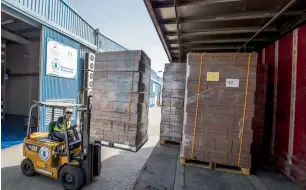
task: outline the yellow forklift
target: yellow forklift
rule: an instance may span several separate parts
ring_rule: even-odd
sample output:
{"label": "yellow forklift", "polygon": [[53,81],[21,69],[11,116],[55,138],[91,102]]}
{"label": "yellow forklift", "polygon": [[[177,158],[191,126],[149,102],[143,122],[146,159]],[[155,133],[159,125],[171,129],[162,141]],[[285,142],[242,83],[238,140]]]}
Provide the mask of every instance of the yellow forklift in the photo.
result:
{"label": "yellow forklift", "polygon": [[[56,179],[59,179],[63,188],[71,190],[79,189],[93,181],[96,177],[100,175],[101,166],[101,148],[100,146],[90,142],[90,128],[91,106],[91,98],[89,97],[86,105],[52,102],[34,102],[29,111],[29,117],[27,125],[27,134],[24,140],[23,149],[23,154],[26,158],[22,161],[21,166],[22,173],[27,176],[32,176],[37,173]],[[64,114],[66,109],[76,109],[81,116],[80,121],[80,126],[74,125],[67,130],[67,124],[65,116],[63,123],[65,138],[66,139],[62,140],[53,135],[53,126],[55,125],[55,121],[51,121],[49,125],[49,132],[31,132],[31,127],[30,127],[33,109],[38,107],[38,112],[42,107],[47,108],[52,110],[51,118],[54,119],[55,110],[62,109]]]}

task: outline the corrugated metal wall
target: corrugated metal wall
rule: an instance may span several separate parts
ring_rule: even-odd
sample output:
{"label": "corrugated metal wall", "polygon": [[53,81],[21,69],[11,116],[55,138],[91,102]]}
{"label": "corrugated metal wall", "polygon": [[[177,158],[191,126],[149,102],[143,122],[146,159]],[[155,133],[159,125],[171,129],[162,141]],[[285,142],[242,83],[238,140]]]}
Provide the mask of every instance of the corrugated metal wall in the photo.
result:
{"label": "corrugated metal wall", "polygon": [[159,97],[158,97],[160,94],[161,90],[161,86],[160,84],[155,82],[152,79],[150,82],[150,94],[149,107],[154,107],[156,106],[156,102]]}
{"label": "corrugated metal wall", "polygon": [[277,129],[275,132],[275,145],[274,147],[275,153],[279,158],[281,162],[286,162],[287,159],[289,135],[290,112],[291,90],[291,83],[292,73],[291,75],[292,67],[292,33],[279,40],[278,69],[278,80],[277,87],[278,85],[277,94],[277,102],[276,125]]}
{"label": "corrugated metal wall", "polygon": [[155,71],[152,70],[151,74],[151,78],[161,83],[162,83],[162,80],[159,80],[162,78],[158,76]]}
{"label": "corrugated metal wall", "polygon": [[157,97],[160,95],[162,89],[162,85],[161,84],[163,83],[162,78],[157,75],[155,71],[154,73],[153,69],[151,72],[150,89],[150,94],[149,107],[155,107],[157,99],[161,97]]}
{"label": "corrugated metal wall", "polygon": [[100,51],[122,51],[127,50],[127,49],[113,41],[106,37],[100,34],[99,33],[98,42],[99,40],[98,45]]}
{"label": "corrugated metal wall", "polygon": [[[45,101],[54,99],[58,99],[73,100],[77,103],[79,102],[79,90],[81,86],[81,74],[83,66],[82,65],[83,63],[81,57],[80,44],[69,38],[47,27],[43,27],[42,46],[41,74],[41,78],[40,91],[41,89],[40,97],[40,101]],[[69,79],[57,77],[47,76],[46,75],[47,44],[49,39],[51,39],[63,44],[69,46],[78,50],[78,64],[77,79]],[[48,128],[45,123],[46,121],[46,109],[42,109],[40,127],[40,131],[47,131]],[[76,116],[73,122],[76,122]],[[81,53],[84,54],[84,51]]]}
{"label": "corrugated metal wall", "polygon": [[294,135],[293,154],[293,158],[292,163],[293,161],[292,176],[299,181],[306,189],[306,53],[305,55],[306,49],[306,25],[302,26],[304,27],[299,28],[298,33],[298,40],[297,51],[298,49],[297,58],[297,66],[296,89],[296,93],[295,116],[295,128]]}
{"label": "corrugated metal wall", "polygon": [[272,45],[264,49],[265,55],[265,63],[274,65],[273,77],[275,76],[274,84],[276,92],[273,100],[276,101],[274,113],[276,116],[276,120],[274,120],[274,153],[277,159],[279,167],[283,170],[285,174],[291,177],[306,189],[306,125],[306,60],[306,25],[303,26],[282,38]]}

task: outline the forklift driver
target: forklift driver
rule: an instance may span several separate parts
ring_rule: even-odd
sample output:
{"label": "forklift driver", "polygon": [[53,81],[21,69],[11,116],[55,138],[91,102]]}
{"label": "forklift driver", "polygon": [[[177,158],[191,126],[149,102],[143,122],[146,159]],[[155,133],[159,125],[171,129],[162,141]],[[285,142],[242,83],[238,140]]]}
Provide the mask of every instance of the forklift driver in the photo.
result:
{"label": "forklift driver", "polygon": [[58,138],[64,141],[65,140],[64,125],[64,118],[65,118],[67,123],[66,124],[68,132],[68,136],[70,136],[70,131],[69,129],[71,124],[71,120],[70,122],[73,112],[73,110],[67,108],[63,116],[59,117],[56,123],[53,127],[53,135]]}

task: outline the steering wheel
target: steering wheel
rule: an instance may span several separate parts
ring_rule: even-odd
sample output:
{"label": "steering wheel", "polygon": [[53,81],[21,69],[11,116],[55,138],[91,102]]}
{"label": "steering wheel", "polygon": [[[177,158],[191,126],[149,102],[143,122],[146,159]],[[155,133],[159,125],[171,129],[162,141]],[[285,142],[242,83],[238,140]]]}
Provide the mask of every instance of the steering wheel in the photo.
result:
{"label": "steering wheel", "polygon": [[79,140],[79,132],[75,129],[79,126],[76,124],[75,124],[69,128],[70,134],[71,135],[77,140]]}
{"label": "steering wheel", "polygon": [[69,130],[73,130],[77,128],[79,126],[76,124],[72,125],[74,126],[70,126]]}

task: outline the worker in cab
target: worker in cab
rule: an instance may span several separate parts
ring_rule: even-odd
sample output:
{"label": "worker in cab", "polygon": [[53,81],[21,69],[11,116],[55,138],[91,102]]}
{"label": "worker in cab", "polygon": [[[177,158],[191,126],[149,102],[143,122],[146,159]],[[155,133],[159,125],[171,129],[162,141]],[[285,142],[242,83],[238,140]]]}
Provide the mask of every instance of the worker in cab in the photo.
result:
{"label": "worker in cab", "polygon": [[68,109],[68,107],[65,111],[63,116],[59,117],[57,121],[56,121],[52,131],[53,131],[53,135],[58,138],[62,140],[65,140],[65,136],[64,117],[66,120],[66,124],[68,131],[69,131],[71,123],[71,119],[73,114],[73,109]]}

